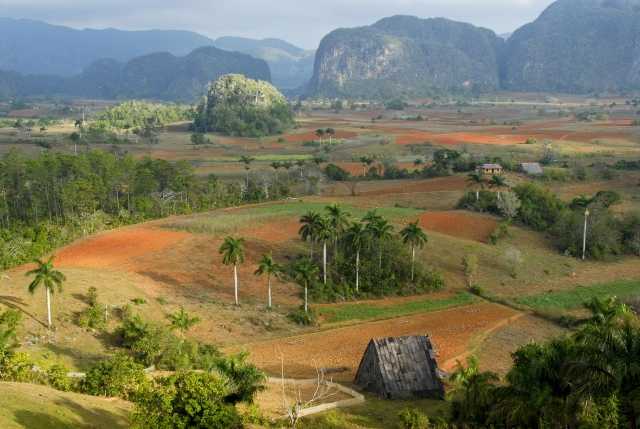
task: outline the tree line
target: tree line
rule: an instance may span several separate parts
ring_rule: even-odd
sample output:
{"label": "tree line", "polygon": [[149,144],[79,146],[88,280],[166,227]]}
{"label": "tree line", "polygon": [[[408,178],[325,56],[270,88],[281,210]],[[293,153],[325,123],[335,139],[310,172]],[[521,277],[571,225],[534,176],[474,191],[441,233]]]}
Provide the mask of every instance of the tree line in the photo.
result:
{"label": "tree line", "polygon": [[266,199],[264,193],[257,191],[262,188],[252,178],[248,188],[238,183],[222,183],[214,176],[200,177],[195,174],[191,165],[183,161],[175,163],[147,158],[138,160],[128,155],[122,156],[98,150],[74,155],[46,151],[34,158],[13,150],[0,159],[0,268],[31,260],[76,237],[114,226],[170,215],[188,213]]}

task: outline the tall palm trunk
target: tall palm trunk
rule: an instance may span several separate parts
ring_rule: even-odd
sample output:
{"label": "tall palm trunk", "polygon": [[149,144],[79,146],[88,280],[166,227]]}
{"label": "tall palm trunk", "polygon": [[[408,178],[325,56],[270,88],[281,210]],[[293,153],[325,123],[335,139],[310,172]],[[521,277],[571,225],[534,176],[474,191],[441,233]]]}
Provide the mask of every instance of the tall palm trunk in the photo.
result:
{"label": "tall palm trunk", "polygon": [[237,264],[234,264],[234,289],[235,301],[235,305],[239,305],[238,290],[238,281]]}
{"label": "tall palm trunk", "polygon": [[411,281],[414,281],[415,255],[415,247],[416,246],[412,245],[412,252],[411,271]]}
{"label": "tall palm trunk", "polygon": [[306,314],[308,311],[308,287],[306,283],[305,284],[304,301],[304,310]]}
{"label": "tall palm trunk", "polygon": [[379,247],[379,270],[383,269],[382,268],[382,260],[383,248],[383,244],[381,240]]}
{"label": "tall palm trunk", "polygon": [[327,283],[327,242],[325,239],[323,242],[323,281],[326,286]]}
{"label": "tall palm trunk", "polygon": [[479,191],[477,188],[475,192],[476,197],[476,201],[479,201]]}
{"label": "tall palm trunk", "polygon": [[51,306],[50,290],[49,288],[45,286],[46,294],[47,310],[47,314],[48,328],[52,328]]}
{"label": "tall palm trunk", "polygon": [[357,250],[356,255],[356,280],[355,287],[357,294],[359,291],[359,274],[360,254],[360,250]]}
{"label": "tall palm trunk", "polygon": [[271,283],[271,275],[269,275],[268,278],[268,308],[271,308],[272,306],[272,302]]}

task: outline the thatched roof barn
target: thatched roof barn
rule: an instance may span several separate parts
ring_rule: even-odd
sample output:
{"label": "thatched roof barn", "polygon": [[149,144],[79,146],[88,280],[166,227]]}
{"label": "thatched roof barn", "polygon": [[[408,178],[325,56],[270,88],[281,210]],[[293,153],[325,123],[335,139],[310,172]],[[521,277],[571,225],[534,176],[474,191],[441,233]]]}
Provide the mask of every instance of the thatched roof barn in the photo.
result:
{"label": "thatched roof barn", "polygon": [[363,390],[374,393],[383,398],[390,399],[423,398],[436,398],[440,399],[444,397],[444,387],[438,376],[438,368],[433,348],[429,336],[411,336],[407,337],[396,337],[380,339],[372,339],[368,345],[357,372],[354,383]]}

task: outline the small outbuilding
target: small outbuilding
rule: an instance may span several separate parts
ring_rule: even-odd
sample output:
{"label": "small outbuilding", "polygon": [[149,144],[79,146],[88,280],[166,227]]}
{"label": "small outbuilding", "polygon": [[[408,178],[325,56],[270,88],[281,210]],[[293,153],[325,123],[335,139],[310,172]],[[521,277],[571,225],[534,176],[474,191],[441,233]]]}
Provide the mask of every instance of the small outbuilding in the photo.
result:
{"label": "small outbuilding", "polygon": [[495,175],[499,175],[503,174],[503,168],[500,164],[496,164],[488,163],[487,164],[483,164],[477,167],[477,172],[483,175],[487,175],[491,176]]}
{"label": "small outbuilding", "polygon": [[527,175],[532,176],[536,176],[543,175],[544,172],[542,167],[539,163],[535,162],[532,162],[528,163],[521,163],[520,166],[521,171]]}
{"label": "small outbuilding", "polygon": [[354,383],[361,389],[375,394],[386,399],[434,398],[439,399],[444,399],[444,387],[439,377],[439,371],[432,344],[428,336],[409,336],[378,339],[372,339],[369,343],[357,371]]}

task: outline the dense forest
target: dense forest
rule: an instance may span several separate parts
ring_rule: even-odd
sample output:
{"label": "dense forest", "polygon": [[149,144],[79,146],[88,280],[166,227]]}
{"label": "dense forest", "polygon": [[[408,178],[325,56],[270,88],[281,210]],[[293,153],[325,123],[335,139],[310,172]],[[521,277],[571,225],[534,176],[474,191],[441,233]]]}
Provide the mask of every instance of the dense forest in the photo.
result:
{"label": "dense forest", "polygon": [[45,152],[36,158],[29,158],[19,151],[11,151],[0,160],[0,267],[6,267],[27,261],[78,237],[115,226],[168,215],[186,213],[265,199],[265,195],[251,179],[247,184],[221,184],[215,176],[197,177],[187,162],[172,163],[162,160],[145,159],[137,160],[129,156],[120,156],[97,150],[75,155]]}

